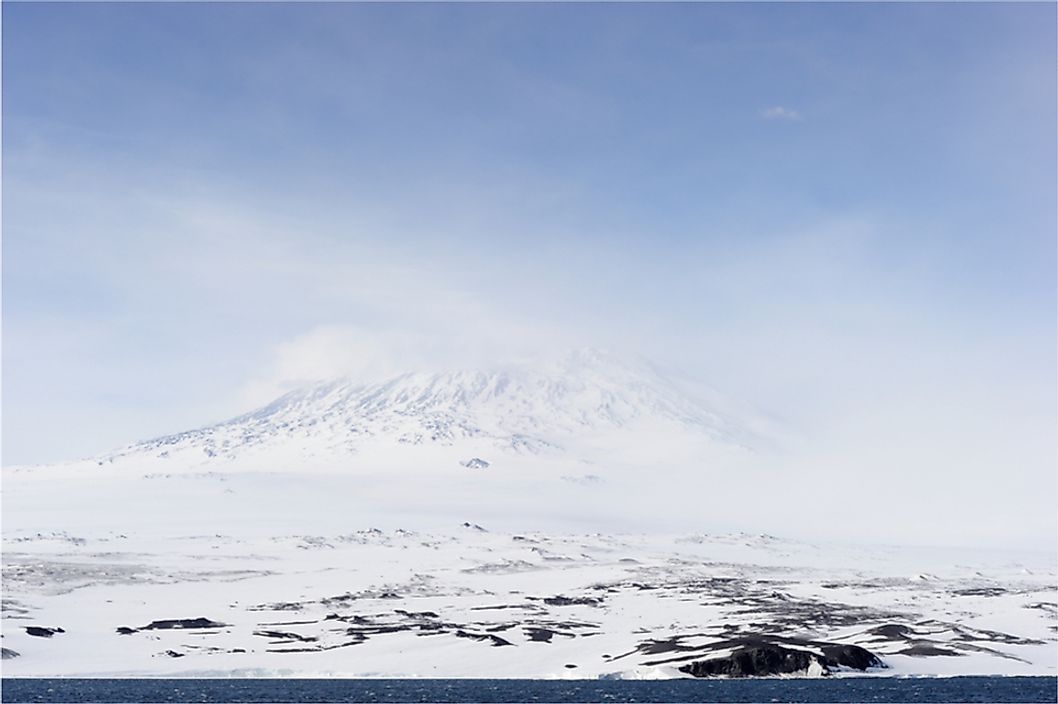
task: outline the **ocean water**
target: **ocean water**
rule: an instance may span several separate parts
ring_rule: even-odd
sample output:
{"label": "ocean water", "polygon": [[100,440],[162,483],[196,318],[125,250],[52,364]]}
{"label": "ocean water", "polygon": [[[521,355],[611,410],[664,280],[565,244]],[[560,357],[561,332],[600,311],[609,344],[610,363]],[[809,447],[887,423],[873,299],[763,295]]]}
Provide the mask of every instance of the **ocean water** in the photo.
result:
{"label": "ocean water", "polygon": [[2,702],[447,702],[1058,702],[1058,677],[959,677],[955,678],[873,678],[639,681],[473,680],[237,679],[39,679],[6,678],[2,680]]}

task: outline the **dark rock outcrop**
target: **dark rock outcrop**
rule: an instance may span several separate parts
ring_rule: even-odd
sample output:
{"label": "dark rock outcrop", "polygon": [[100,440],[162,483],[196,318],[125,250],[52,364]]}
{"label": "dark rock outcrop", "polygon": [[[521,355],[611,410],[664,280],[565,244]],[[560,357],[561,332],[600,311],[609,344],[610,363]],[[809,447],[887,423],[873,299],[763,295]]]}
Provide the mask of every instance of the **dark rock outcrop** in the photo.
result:
{"label": "dark rock outcrop", "polygon": [[178,619],[160,620],[154,621],[138,630],[157,630],[180,629],[206,629],[226,627],[228,624],[214,621],[204,617],[189,619]]}
{"label": "dark rock outcrop", "polygon": [[869,629],[868,634],[889,640],[909,640],[917,634],[907,625],[891,623],[892,624],[885,624]]}
{"label": "dark rock outcrop", "polygon": [[590,597],[569,597],[558,595],[553,597],[548,597],[543,599],[544,603],[551,606],[571,606],[578,605],[599,606],[601,599]]}
{"label": "dark rock outcrop", "polygon": [[772,644],[763,644],[744,648],[726,657],[698,661],[679,668],[683,672],[690,674],[695,677],[725,676],[732,677],[747,677],[797,673],[806,671],[813,662],[822,663],[820,657],[807,651],[795,650]]}
{"label": "dark rock outcrop", "polygon": [[884,663],[874,654],[862,647],[849,644],[830,644],[821,646],[825,660],[824,665],[828,667],[838,666],[863,671],[871,668],[884,667]]}
{"label": "dark rock outcrop", "polygon": [[454,632],[455,637],[466,638],[481,641],[488,641],[491,645],[496,647],[509,646],[514,645],[505,639],[493,634],[485,634],[471,633],[461,629]]}
{"label": "dark rock outcrop", "polygon": [[413,619],[435,619],[440,617],[438,613],[431,611],[411,612],[401,609],[397,609],[394,613]]}
{"label": "dark rock outcrop", "polygon": [[[884,662],[870,651],[856,645],[826,643],[785,638],[775,641],[753,638],[730,644],[737,647],[730,655],[696,661],[680,667],[679,670],[696,677],[726,676],[731,677],[753,677],[789,674],[806,674],[814,664],[821,675],[829,675],[834,669],[845,668],[864,671],[870,668],[885,667]],[[807,646],[813,649],[803,649],[798,646]]]}
{"label": "dark rock outcrop", "polygon": [[12,659],[20,656],[20,653],[10,649],[6,648],[0,648],[0,659],[5,660]]}
{"label": "dark rock outcrop", "polygon": [[266,630],[255,630],[252,635],[284,641],[317,642],[318,638],[314,636],[304,636],[293,632]]}
{"label": "dark rock outcrop", "polygon": [[995,587],[982,587],[980,588],[969,588],[956,590],[951,593],[957,596],[971,596],[994,597],[1001,596],[1007,593],[1006,589]]}
{"label": "dark rock outcrop", "polygon": [[945,656],[956,657],[964,654],[948,648],[944,648],[928,641],[916,642],[909,647],[896,653],[902,655],[908,655],[918,657],[932,657]]}
{"label": "dark rock outcrop", "polygon": [[64,629],[57,627],[53,628],[36,626],[25,626],[24,629],[29,636],[50,638],[57,633],[65,633]]}

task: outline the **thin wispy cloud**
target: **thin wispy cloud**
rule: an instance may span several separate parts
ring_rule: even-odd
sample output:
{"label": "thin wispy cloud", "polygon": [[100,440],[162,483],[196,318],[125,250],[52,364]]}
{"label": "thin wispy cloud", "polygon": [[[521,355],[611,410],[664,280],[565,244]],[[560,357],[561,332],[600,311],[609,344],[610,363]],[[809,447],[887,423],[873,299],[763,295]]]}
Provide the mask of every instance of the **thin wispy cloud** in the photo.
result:
{"label": "thin wispy cloud", "polygon": [[760,115],[765,119],[771,120],[802,121],[802,115],[798,110],[781,106],[773,106],[760,111]]}

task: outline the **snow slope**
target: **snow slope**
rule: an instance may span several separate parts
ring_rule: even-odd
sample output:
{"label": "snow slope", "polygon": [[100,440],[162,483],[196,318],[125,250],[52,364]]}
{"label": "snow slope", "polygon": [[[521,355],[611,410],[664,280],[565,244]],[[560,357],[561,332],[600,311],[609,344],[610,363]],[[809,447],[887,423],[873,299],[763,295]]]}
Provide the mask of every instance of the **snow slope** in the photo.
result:
{"label": "snow slope", "polygon": [[[225,422],[132,445],[93,459],[47,467],[5,468],[10,526],[51,531],[59,519],[74,530],[83,517],[86,529],[105,525],[116,530],[161,519],[193,529],[200,515],[209,515],[221,531],[227,516],[244,528],[267,514],[269,522],[289,520],[289,530],[342,531],[347,527],[336,518],[354,513],[367,525],[413,528],[447,525],[470,517],[513,530],[537,529],[654,530],[668,527],[701,528],[701,511],[712,501],[728,504],[743,491],[743,469],[754,454],[757,437],[738,422],[685,394],[646,364],[630,364],[593,350],[581,350],[551,363],[512,365],[500,369],[406,374],[373,385],[338,380],[291,392],[267,406]],[[83,489],[64,494],[79,503],[87,490],[121,498],[122,513],[103,515],[64,504],[63,494],[52,495],[50,486],[58,482]],[[343,496],[342,511],[326,510],[336,495]],[[181,514],[166,511],[172,496],[181,503]]]}
{"label": "snow slope", "polygon": [[[724,644],[735,637],[801,638],[859,645],[882,657],[889,668],[872,671],[877,676],[920,674],[1057,674],[1054,568],[1022,556],[973,556],[952,565],[949,555],[796,543],[747,534],[662,536],[503,534],[464,525],[445,532],[359,530],[337,535],[278,535],[257,540],[210,533],[160,539],[111,534],[85,538],[64,534],[29,536],[7,542],[3,646],[21,654],[3,663],[4,676],[274,675],[384,677],[680,677],[679,665],[729,652]],[[184,629],[150,627],[174,619],[204,619]],[[27,625],[64,629],[50,637],[31,636]]]}
{"label": "snow slope", "polygon": [[[105,456],[54,466],[3,469],[3,647],[19,655],[3,661],[3,675],[341,674],[351,676],[621,677],[680,676],[679,664],[723,655],[734,637],[861,644],[891,665],[878,674],[1055,674],[1058,594],[1054,556],[931,553],[804,543],[714,530],[737,512],[744,524],[760,517],[755,495],[787,493],[792,478],[755,474],[753,459],[766,443],[744,423],[690,396],[645,364],[630,364],[595,351],[579,351],[553,363],[513,365],[501,369],[407,374],[374,385],[335,381],[295,391],[256,411],[220,424],[136,444]],[[163,627],[181,619],[188,628]]]}
{"label": "snow slope", "polygon": [[298,466],[357,468],[356,455],[379,446],[456,446],[464,444],[508,454],[565,454],[594,446],[611,447],[614,435],[651,430],[686,435],[688,439],[736,447],[751,436],[702,403],[686,395],[646,364],[630,364],[596,350],[579,350],[551,363],[510,365],[498,369],[405,374],[378,383],[364,384],[346,380],[331,381],[291,392],[264,407],[220,424],[135,444],[95,460],[107,464],[169,460],[185,468],[230,465],[259,468],[276,466],[292,455]]}

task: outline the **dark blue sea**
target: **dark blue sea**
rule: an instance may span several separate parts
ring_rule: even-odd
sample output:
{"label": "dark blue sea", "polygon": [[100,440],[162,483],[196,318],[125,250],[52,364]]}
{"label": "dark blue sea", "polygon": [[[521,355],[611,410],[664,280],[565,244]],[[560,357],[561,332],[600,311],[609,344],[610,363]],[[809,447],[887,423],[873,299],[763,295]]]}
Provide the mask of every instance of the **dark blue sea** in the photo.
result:
{"label": "dark blue sea", "polygon": [[960,677],[898,679],[894,678],[711,680],[627,681],[452,680],[250,679],[38,679],[6,678],[2,680],[2,702],[460,702],[1052,702],[1058,702],[1058,677]]}

